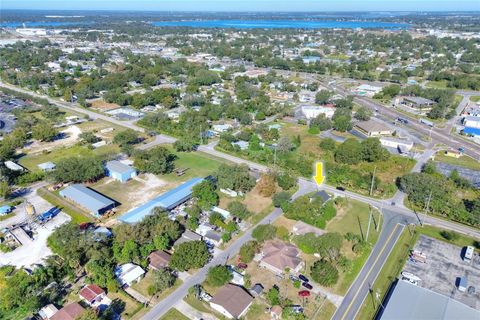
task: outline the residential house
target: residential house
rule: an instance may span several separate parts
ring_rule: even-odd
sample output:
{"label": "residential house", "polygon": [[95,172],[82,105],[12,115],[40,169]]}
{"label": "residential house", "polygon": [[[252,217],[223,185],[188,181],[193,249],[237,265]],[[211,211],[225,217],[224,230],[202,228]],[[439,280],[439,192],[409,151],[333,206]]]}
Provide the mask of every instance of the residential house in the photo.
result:
{"label": "residential house", "polygon": [[213,245],[217,247],[220,246],[223,241],[222,236],[219,232],[212,230],[208,230],[203,237],[204,240]]}
{"label": "residential house", "polygon": [[187,229],[177,241],[175,241],[174,246],[175,247],[176,247],[182,243],[192,241],[198,241],[202,240],[202,236],[192,231]]}
{"label": "residential house", "polygon": [[56,165],[52,162],[46,162],[38,165],[38,169],[39,168],[44,172],[48,172],[53,171],[56,167]]}
{"label": "residential house", "polygon": [[157,270],[168,267],[169,261],[170,263],[171,256],[170,254],[166,252],[161,250],[158,250],[153,252],[148,256],[149,266],[150,269]]}
{"label": "residential house", "polygon": [[287,269],[297,272],[301,269],[303,265],[303,261],[299,257],[300,254],[298,249],[293,244],[287,243],[280,241],[269,241],[264,244],[261,253],[260,266],[268,269],[273,272],[278,273],[283,273]]}
{"label": "residential house", "polygon": [[90,306],[96,309],[98,308],[103,309],[110,305],[112,301],[108,298],[104,290],[98,286],[94,284],[90,284],[85,286],[80,290],[79,294],[80,298],[84,301]]}
{"label": "residential house", "polygon": [[42,320],[48,320],[52,319],[53,315],[58,312],[58,310],[53,304],[49,304],[40,309],[38,313]]}
{"label": "residential house", "polygon": [[133,178],[137,175],[137,171],[132,167],[122,163],[121,162],[116,160],[112,160],[112,161],[107,162],[105,166],[107,175],[123,183]]}
{"label": "residential house", "polygon": [[143,276],[144,276],[145,272],[141,267],[132,263],[127,263],[117,267],[115,270],[115,275],[117,279],[121,286],[125,286],[123,285],[129,286],[133,283],[135,282],[139,282]]}
{"label": "residential house", "polygon": [[78,302],[74,302],[66,305],[53,315],[50,319],[53,320],[74,320],[81,316],[85,311],[85,310]]}
{"label": "residential house", "polygon": [[253,297],[242,287],[237,286],[232,284],[227,284],[218,290],[216,294],[212,298],[209,303],[212,308],[219,312],[223,315],[230,319],[236,319],[241,317],[245,315],[251,305],[253,301]]}

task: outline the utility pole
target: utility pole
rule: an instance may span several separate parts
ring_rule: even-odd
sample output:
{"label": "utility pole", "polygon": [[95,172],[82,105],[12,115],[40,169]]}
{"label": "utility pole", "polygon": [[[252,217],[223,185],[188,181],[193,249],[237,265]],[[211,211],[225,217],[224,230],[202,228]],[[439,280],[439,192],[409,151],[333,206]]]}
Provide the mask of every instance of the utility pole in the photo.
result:
{"label": "utility pole", "polygon": [[368,242],[368,239],[370,227],[372,218],[372,214],[371,205],[369,205],[369,217],[367,230],[366,237],[365,241]]}
{"label": "utility pole", "polygon": [[376,170],[376,166],[375,165],[373,173],[372,178],[370,189],[369,195],[371,196],[373,191],[374,179]]}
{"label": "utility pole", "polygon": [[422,227],[425,222],[429,208],[430,203],[432,195],[432,190],[431,190],[427,201],[426,208],[424,212],[424,219],[422,225]]}

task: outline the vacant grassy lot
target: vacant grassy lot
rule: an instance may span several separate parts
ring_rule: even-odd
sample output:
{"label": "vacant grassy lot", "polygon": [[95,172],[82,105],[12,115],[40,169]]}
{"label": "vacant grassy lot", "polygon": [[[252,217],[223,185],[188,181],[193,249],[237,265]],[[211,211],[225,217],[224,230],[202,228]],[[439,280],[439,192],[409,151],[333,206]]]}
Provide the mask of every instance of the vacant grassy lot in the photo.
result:
{"label": "vacant grassy lot", "polygon": [[[368,204],[350,199],[342,206],[337,211],[337,216],[328,222],[326,229],[329,232],[337,232],[343,235],[349,232],[357,235],[366,241],[369,216],[370,210]],[[342,254],[352,261],[352,268],[346,273],[341,272],[339,279],[336,285],[331,290],[341,295],[345,294],[353,281],[354,281],[370,254],[371,250],[377,241],[381,226],[379,226],[379,231],[376,231],[376,225],[381,222],[379,217],[380,212],[372,208],[372,217],[368,239],[370,246],[368,250],[359,255],[355,254],[352,250],[352,242],[345,241]]]}
{"label": "vacant grassy lot", "polygon": [[184,315],[176,309],[175,308],[171,308],[165,315],[160,318],[160,320],[189,320],[189,318]]}
{"label": "vacant grassy lot", "polygon": [[472,102],[479,102],[480,100],[480,96],[471,96],[470,99]]}
{"label": "vacant grassy lot", "polygon": [[463,155],[458,158],[450,157],[445,155],[443,151],[439,151],[435,156],[435,161],[436,161],[453,165],[461,166],[469,169],[476,170],[480,170],[480,162],[466,155]]}
{"label": "vacant grassy lot", "polygon": [[429,81],[426,83],[426,87],[441,89],[446,89],[447,87],[447,82],[446,80],[442,80],[440,81]]}
{"label": "vacant grassy lot", "polygon": [[41,170],[37,166],[38,164],[50,161],[55,163],[60,159],[76,156],[91,156],[95,155],[105,157],[116,154],[120,151],[117,145],[110,144],[110,145],[103,146],[93,150],[86,147],[87,146],[76,145],[66,148],[59,148],[49,152],[33,154],[28,154],[20,158],[19,163],[23,166],[32,171],[37,171]]}
{"label": "vacant grassy lot", "polygon": [[167,174],[162,176],[162,180],[163,179],[170,182],[183,182],[195,177],[205,177],[212,174],[223,163],[229,163],[224,160],[214,157],[202,152],[174,152],[177,157],[175,161],[175,168],[179,168],[188,169],[183,176],[178,176],[174,173]]}

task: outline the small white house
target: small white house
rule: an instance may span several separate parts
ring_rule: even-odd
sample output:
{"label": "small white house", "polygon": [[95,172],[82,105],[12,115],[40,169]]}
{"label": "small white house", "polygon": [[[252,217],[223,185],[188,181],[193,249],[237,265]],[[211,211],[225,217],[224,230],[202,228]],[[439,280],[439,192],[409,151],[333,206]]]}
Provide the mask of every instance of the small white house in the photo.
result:
{"label": "small white house", "polygon": [[145,272],[141,267],[132,263],[127,263],[117,267],[115,270],[115,275],[117,279],[121,286],[127,285],[128,286],[135,282],[139,282],[143,276],[144,276]]}

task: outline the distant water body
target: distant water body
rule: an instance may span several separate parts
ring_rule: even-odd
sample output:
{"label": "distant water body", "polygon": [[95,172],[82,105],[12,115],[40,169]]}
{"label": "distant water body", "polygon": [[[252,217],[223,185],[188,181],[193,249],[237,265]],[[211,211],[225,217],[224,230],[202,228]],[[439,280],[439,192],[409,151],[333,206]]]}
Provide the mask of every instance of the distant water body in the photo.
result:
{"label": "distant water body", "polygon": [[20,28],[24,26],[28,28],[45,27],[59,27],[72,25],[76,25],[85,24],[85,22],[4,22],[0,22],[0,27],[15,28]]}
{"label": "distant water body", "polygon": [[408,24],[384,22],[366,21],[317,21],[295,20],[196,20],[192,21],[160,21],[152,22],[153,25],[167,27],[183,27],[206,28],[228,28],[251,29],[257,28],[272,29],[286,28],[303,29],[339,28],[344,29],[355,29],[359,28],[366,29],[392,29],[396,30],[401,29],[406,29],[410,26]]}

